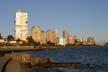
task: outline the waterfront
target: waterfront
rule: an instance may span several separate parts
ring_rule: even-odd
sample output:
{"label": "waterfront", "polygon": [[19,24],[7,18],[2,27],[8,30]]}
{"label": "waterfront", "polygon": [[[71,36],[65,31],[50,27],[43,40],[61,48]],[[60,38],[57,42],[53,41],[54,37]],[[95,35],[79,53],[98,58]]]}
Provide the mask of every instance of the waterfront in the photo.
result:
{"label": "waterfront", "polygon": [[44,50],[40,50],[36,51],[37,50],[33,51],[27,51],[23,53],[26,53],[31,54],[33,58],[34,57],[47,58],[51,57],[49,58],[53,58],[54,62],[68,62],[66,63],[75,62],[81,62],[82,66],[83,67],[77,68],[73,68],[71,67],[67,68],[57,67],[43,68],[39,69],[39,72],[47,72],[49,70],[53,70],[55,72],[61,72],[59,71],[64,72],[108,72],[108,47],[97,46],[95,47],[89,46],[91,47],[84,46],[86,47],[76,47],[68,48],[70,47],[66,48],[53,50],[47,50],[49,49]]}

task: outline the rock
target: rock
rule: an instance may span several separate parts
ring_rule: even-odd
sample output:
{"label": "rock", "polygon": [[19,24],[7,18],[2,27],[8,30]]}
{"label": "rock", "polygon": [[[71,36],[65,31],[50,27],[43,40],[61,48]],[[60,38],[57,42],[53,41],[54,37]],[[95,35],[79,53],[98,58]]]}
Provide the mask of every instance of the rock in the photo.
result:
{"label": "rock", "polygon": [[11,54],[8,56],[13,57],[11,58],[19,61],[22,62],[29,62],[31,57],[30,54],[20,54],[14,53],[16,54]]}
{"label": "rock", "polygon": [[48,64],[52,63],[53,60],[50,58],[32,58],[31,61],[31,65],[41,65]]}

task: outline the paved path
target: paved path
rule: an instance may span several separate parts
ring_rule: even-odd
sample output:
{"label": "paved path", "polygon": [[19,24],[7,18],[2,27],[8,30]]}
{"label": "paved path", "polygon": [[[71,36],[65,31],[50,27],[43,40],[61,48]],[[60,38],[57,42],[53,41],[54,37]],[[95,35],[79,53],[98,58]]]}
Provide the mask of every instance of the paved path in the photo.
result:
{"label": "paved path", "polygon": [[22,64],[18,61],[13,59],[13,60],[10,61],[7,65],[4,72],[32,72],[32,69],[28,66],[30,65],[26,65]]}
{"label": "paved path", "polygon": [[0,57],[0,72],[33,72],[31,67],[30,66],[32,65],[28,64],[24,64],[23,62],[23,64],[19,61],[15,59],[13,59],[7,55],[7,56]]}
{"label": "paved path", "polygon": [[5,56],[4,57],[0,57],[0,72],[4,72],[5,67],[10,59],[12,58]]}
{"label": "paved path", "polygon": [[21,70],[20,63],[16,60],[11,60],[7,65],[4,72],[21,72]]}

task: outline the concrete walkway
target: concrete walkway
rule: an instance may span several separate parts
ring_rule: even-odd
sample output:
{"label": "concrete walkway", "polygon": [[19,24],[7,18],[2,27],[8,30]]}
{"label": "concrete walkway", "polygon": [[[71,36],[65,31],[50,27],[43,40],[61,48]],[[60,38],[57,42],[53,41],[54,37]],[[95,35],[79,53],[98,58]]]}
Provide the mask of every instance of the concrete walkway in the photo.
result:
{"label": "concrete walkway", "polygon": [[23,72],[21,70],[20,63],[19,62],[15,60],[11,60],[7,65],[4,72]]}
{"label": "concrete walkway", "polygon": [[18,61],[14,59],[9,58],[11,57],[3,56],[5,57],[0,57],[0,72],[33,72],[32,67],[31,69],[30,65],[24,64],[22,64]]}
{"label": "concrete walkway", "polygon": [[6,56],[2,56],[4,57],[0,57],[0,72],[4,72],[5,68],[6,64],[7,66],[8,60],[9,62],[11,58]]}

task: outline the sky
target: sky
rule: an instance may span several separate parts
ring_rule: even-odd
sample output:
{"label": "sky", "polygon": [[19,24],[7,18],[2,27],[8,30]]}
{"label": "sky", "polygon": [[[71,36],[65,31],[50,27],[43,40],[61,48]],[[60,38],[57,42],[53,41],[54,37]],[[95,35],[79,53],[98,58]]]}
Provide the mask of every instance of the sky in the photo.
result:
{"label": "sky", "polygon": [[98,44],[103,44],[103,43],[108,41],[108,0],[0,0],[0,33],[4,36],[10,35],[10,34],[14,35],[14,20],[15,14],[18,9],[20,9],[23,11],[28,13],[28,21],[29,35],[31,34],[31,30],[32,26],[40,26],[42,30],[46,31],[46,30],[50,29],[57,30],[61,33],[59,34],[62,35],[62,31],[64,30],[68,31],[70,35],[75,35],[79,37],[83,37],[85,41],[89,36],[93,36]]}

